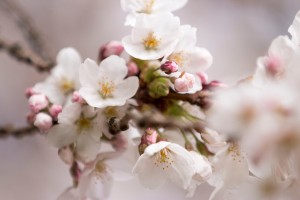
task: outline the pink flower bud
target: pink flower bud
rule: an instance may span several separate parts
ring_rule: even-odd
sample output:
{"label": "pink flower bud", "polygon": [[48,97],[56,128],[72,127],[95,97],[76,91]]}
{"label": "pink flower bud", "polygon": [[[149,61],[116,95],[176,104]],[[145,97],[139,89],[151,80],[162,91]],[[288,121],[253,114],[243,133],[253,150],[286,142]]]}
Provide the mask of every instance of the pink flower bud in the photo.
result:
{"label": "pink flower bud", "polygon": [[207,74],[203,72],[201,72],[197,73],[197,74],[200,79],[202,84],[207,84],[208,80],[208,75]]}
{"label": "pink flower bud", "polygon": [[33,124],[35,120],[36,114],[37,113],[31,112],[27,114],[26,119],[27,117],[27,121],[29,124]]}
{"label": "pink flower bud", "polygon": [[57,118],[60,112],[61,114],[62,110],[62,106],[60,105],[55,105],[55,104],[51,106],[49,110],[50,115],[54,118],[57,119]]}
{"label": "pink flower bud", "polygon": [[190,88],[193,88],[195,83],[195,77],[191,74],[186,73],[184,74],[175,80],[174,85],[175,90],[178,92],[188,92]]}
{"label": "pink flower bud", "polygon": [[45,113],[42,112],[37,114],[34,122],[34,126],[35,126],[41,130],[41,131],[45,132],[51,128],[53,124],[52,121],[52,117],[49,115]]}
{"label": "pink flower bud", "polygon": [[128,76],[133,76],[137,74],[138,74],[139,70],[139,69],[136,63],[134,62],[130,62],[127,64],[128,70]]}
{"label": "pink flower bud", "polygon": [[49,104],[49,102],[46,96],[42,94],[35,94],[30,97],[28,101],[30,110],[36,113],[42,110],[43,109],[45,109]]}
{"label": "pink flower bud", "polygon": [[265,66],[267,71],[270,75],[275,76],[279,74],[282,70],[282,62],[279,57],[273,56],[272,55],[268,57],[267,58],[265,61]]}
{"label": "pink flower bud", "polygon": [[70,147],[68,146],[64,146],[66,147],[63,147],[58,150],[58,154],[62,161],[67,164],[70,165],[72,165],[74,161],[74,155]]}
{"label": "pink flower bud", "polygon": [[78,91],[74,91],[76,92],[73,92],[72,98],[72,102],[75,103],[76,102],[81,104],[85,104],[86,102],[81,96],[79,92]]}
{"label": "pink flower bud", "polygon": [[141,143],[148,145],[156,143],[158,135],[157,131],[155,129],[151,128],[147,128],[144,135],[143,135],[141,139]]}
{"label": "pink flower bud", "polygon": [[101,61],[106,58],[112,55],[116,55],[120,56],[124,50],[124,48],[121,42],[117,41],[111,41],[105,44],[106,45],[101,46],[100,51],[99,49],[98,61]]}
{"label": "pink flower bud", "polygon": [[166,73],[166,74],[170,74],[174,72],[177,72],[179,67],[178,66],[176,62],[172,61],[166,61],[165,63],[161,65],[160,69]]}
{"label": "pink flower bud", "polygon": [[34,95],[39,93],[33,90],[35,89],[31,88],[27,88],[25,91],[25,94],[26,98],[30,98],[33,94]]}
{"label": "pink flower bud", "polygon": [[212,81],[208,84],[206,86],[207,89],[210,90],[220,88],[227,88],[228,86],[226,84],[219,81],[214,80]]}

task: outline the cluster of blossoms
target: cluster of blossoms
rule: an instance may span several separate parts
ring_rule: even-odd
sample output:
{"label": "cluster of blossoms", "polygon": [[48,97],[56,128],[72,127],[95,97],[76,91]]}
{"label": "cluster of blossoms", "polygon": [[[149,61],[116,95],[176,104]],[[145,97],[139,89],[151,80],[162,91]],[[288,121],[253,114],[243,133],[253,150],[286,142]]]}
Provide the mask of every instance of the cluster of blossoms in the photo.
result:
{"label": "cluster of blossoms", "polygon": [[[181,25],[178,17],[174,16],[171,12],[184,6],[188,0],[121,0],[122,9],[129,13],[124,24],[132,28],[131,35],[124,37],[121,42],[111,41],[100,48],[97,62],[91,59],[82,60],[78,52],[72,48],[64,48],[57,55],[56,65],[47,79],[26,91],[30,110],[28,122],[39,129],[53,146],[57,147],[60,158],[69,166],[74,184],[59,196],[59,200],[100,200],[108,197],[114,181],[137,177],[143,186],[154,189],[169,181],[184,189],[188,197],[192,196],[199,185],[206,182],[215,188],[209,199],[250,199],[298,199],[300,160],[297,156],[300,152],[300,137],[299,128],[300,110],[295,106],[300,97],[297,91],[300,85],[298,76],[300,72],[297,66],[300,62],[300,11],[289,30],[292,37],[280,36],[273,41],[266,56],[258,59],[257,68],[253,76],[240,81],[234,86],[230,87],[218,81],[209,81],[205,72],[212,64],[212,57],[208,50],[197,46],[196,29],[189,25]],[[115,159],[124,159],[124,169],[117,169],[109,162]],[[119,170],[125,171],[128,165],[131,168],[124,177],[117,176]]]}

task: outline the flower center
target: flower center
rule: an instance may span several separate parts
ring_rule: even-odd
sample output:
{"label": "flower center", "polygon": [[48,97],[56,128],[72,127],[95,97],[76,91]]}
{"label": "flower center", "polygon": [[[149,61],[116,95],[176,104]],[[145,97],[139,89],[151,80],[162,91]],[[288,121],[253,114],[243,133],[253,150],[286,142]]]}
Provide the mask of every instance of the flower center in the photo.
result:
{"label": "flower center", "polygon": [[187,60],[182,52],[177,52],[179,53],[174,53],[169,56],[168,59],[168,60],[176,62],[177,65],[182,67],[186,61]]}
{"label": "flower center", "polygon": [[73,91],[74,89],[74,85],[73,81],[71,81],[66,78],[62,78],[59,85],[61,90],[65,93],[65,94]]}
{"label": "flower center", "polygon": [[80,118],[76,123],[80,134],[81,132],[82,134],[82,130],[85,130],[90,128],[91,124],[90,120],[82,117],[83,118]]}
{"label": "flower center", "polygon": [[240,164],[243,158],[244,158],[242,154],[240,149],[239,144],[234,142],[235,143],[231,143],[228,149],[228,153],[230,153],[233,160],[239,162]]}
{"label": "flower center", "polygon": [[156,154],[156,158],[154,163],[156,167],[160,167],[164,170],[169,168],[172,164],[173,162],[174,164],[174,161],[171,154],[169,149],[165,148],[161,150]]}
{"label": "flower center", "polygon": [[99,83],[100,85],[100,92],[99,90],[101,97],[102,95],[102,98],[112,97],[112,95],[115,89],[115,84],[111,81],[104,81]]}
{"label": "flower center", "polygon": [[146,50],[153,50],[157,49],[157,48],[160,44],[160,39],[159,39],[155,36],[153,32],[150,32],[147,36],[143,41],[144,46]]}
{"label": "flower center", "polygon": [[143,3],[144,5],[143,9],[138,12],[140,13],[151,14],[153,9],[153,6],[155,2],[155,0],[144,0]]}

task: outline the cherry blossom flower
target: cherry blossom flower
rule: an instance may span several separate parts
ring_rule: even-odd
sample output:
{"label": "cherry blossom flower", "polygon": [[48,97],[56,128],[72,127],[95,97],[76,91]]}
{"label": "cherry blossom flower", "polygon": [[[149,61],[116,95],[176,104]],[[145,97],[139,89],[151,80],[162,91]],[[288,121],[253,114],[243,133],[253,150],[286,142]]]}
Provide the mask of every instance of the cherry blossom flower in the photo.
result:
{"label": "cherry blossom flower", "polygon": [[197,73],[202,72],[210,67],[213,61],[212,55],[205,49],[204,48],[196,47],[196,40],[197,42],[196,33],[196,28],[192,27],[188,25],[185,25],[180,27],[179,36],[178,42],[173,50],[170,55],[166,55],[164,59],[165,60],[173,61],[176,62],[179,67],[179,71],[184,71],[190,73]]}
{"label": "cherry blossom flower", "polygon": [[141,184],[148,188],[154,189],[160,186],[168,179],[175,183],[177,185],[185,189],[188,187],[194,174],[194,160],[190,153],[182,147],[176,144],[168,142],[162,141],[155,144],[152,144],[147,147],[142,155],[140,156],[133,169],[133,173],[138,175]]}
{"label": "cherry blossom flower", "polygon": [[74,103],[65,107],[58,117],[58,125],[56,125],[49,130],[47,137],[49,142],[56,147],[60,148],[70,144],[74,143],[77,156],[82,160],[85,161],[93,160],[97,154],[100,146],[100,138],[102,135],[102,127],[99,125],[97,113],[92,107],[87,106],[83,106],[78,103]]}
{"label": "cherry blossom flower", "polygon": [[158,0],[121,0],[121,6],[124,11],[129,12],[129,14],[126,19],[125,25],[135,26],[136,20],[137,16],[138,18],[138,14],[143,13],[143,14],[152,15],[163,13],[168,13],[176,10],[179,9],[184,6],[187,2],[187,0],[166,0],[162,1]]}
{"label": "cherry blossom flower", "polygon": [[81,58],[79,54],[75,49],[71,48],[63,48],[58,54],[56,59],[57,65],[52,69],[51,74],[44,82],[36,84],[34,87],[34,90],[41,93],[46,95],[52,103],[62,105],[66,102],[68,95],[72,94],[73,90],[79,89],[79,78],[78,73],[81,62]]}
{"label": "cherry blossom flower", "polygon": [[232,143],[226,148],[217,154],[216,159],[214,166],[215,170],[212,177],[208,182],[210,184],[216,188],[211,195],[210,200],[218,199],[222,199],[232,191],[230,190],[234,190],[242,184],[248,180],[249,174],[248,163],[244,154],[240,147],[238,143]]}
{"label": "cherry blossom flower", "polygon": [[264,57],[260,57],[257,61],[257,68],[252,81],[255,85],[260,86],[264,85],[268,81],[280,78],[281,78],[286,74],[284,74],[288,67],[295,53],[296,47],[287,36],[280,36],[273,40],[273,41],[270,46],[268,51],[268,55]]}
{"label": "cherry blossom flower", "polygon": [[139,86],[138,78],[134,76],[124,79],[128,72],[128,70],[124,59],[114,55],[112,55],[101,62],[99,68],[96,62],[90,59],[86,59],[82,66],[80,68],[80,81],[82,86],[79,91],[82,97],[90,106],[99,108],[103,108],[109,106],[121,106],[125,104],[128,99],[134,96]]}
{"label": "cherry blossom flower", "polygon": [[137,22],[133,28],[131,35],[127,36],[122,39],[122,42],[126,52],[130,55],[136,58],[144,60],[151,60],[158,59],[163,57],[173,50],[177,42],[177,38],[179,29],[180,22],[179,18],[174,16],[170,14],[159,14],[154,16],[150,16],[143,14],[137,18]]}

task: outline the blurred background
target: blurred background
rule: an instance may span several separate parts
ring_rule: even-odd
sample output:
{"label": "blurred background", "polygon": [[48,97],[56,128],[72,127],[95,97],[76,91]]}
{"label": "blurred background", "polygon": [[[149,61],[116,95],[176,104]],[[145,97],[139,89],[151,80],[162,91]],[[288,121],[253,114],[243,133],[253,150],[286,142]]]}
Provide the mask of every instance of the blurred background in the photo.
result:
{"label": "blurred background", "polygon": [[[285,35],[297,12],[300,8],[300,0],[189,0],[188,4],[179,11],[175,12],[181,19],[181,24],[190,24],[198,28],[198,45],[206,48],[213,54],[214,62],[208,73],[210,80],[218,80],[231,84],[240,78],[245,77],[254,71],[257,57],[265,54],[271,41],[279,35]],[[62,47],[73,46],[81,53],[83,59],[88,58],[96,59],[98,50],[101,45],[111,40],[119,40],[130,33],[130,28],[123,26],[126,14],[121,9],[119,0],[31,0],[14,0],[30,17],[35,25],[41,33],[46,46],[53,58]],[[20,139],[8,138],[0,140],[0,199],[13,200],[53,200],[66,188],[72,184],[68,172],[68,167],[61,162],[57,155],[57,150],[49,146],[43,137],[39,135]],[[4,52],[0,50],[0,126],[11,124],[22,127],[26,122],[27,102],[24,96],[24,90],[45,78],[45,74],[40,74],[31,68],[12,59]],[[114,185],[110,200],[125,199],[171,199],[175,200],[184,199],[184,192],[172,185],[167,185],[158,190],[152,191],[142,188],[136,179],[129,182],[121,182]],[[14,20],[14,16],[5,10],[0,0],[0,38],[13,42],[17,42],[28,47]],[[211,188],[203,184],[197,191],[193,199],[202,200],[208,199]]]}

